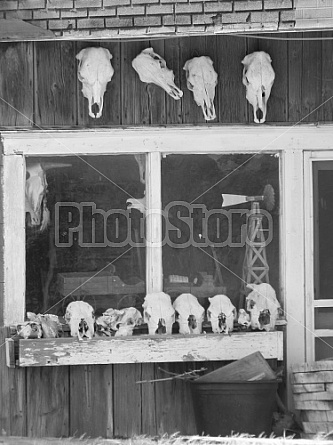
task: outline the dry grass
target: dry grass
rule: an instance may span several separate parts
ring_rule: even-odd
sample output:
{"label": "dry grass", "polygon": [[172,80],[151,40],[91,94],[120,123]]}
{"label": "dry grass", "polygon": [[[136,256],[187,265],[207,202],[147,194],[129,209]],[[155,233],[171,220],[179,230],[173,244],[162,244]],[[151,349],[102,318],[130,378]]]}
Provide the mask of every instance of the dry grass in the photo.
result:
{"label": "dry grass", "polygon": [[55,438],[25,438],[0,436],[0,444],[3,445],[333,445],[333,441],[324,436],[318,436],[313,439],[294,439],[291,437],[258,437],[253,437],[249,435],[238,435],[230,437],[189,436],[172,435],[155,438],[143,436],[135,437],[128,439],[109,439],[97,438],[93,439],[84,437],[80,438],[65,438],[61,439]]}

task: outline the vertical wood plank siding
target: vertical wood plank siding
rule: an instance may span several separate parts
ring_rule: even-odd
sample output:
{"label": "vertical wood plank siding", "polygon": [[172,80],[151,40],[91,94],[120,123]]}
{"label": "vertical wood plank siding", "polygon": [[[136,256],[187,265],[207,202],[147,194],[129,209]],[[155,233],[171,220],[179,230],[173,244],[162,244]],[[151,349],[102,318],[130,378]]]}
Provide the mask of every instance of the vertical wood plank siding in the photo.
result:
{"label": "vertical wood plank siding", "polygon": [[[190,37],[148,42],[65,42],[0,44],[0,129],[71,127],[106,127],[122,125],[158,125],[205,124],[201,110],[194,102],[192,94],[186,87],[184,64],[189,58],[209,54],[220,77],[215,100],[217,119],[208,124],[253,123],[253,114],[245,99],[245,88],[242,84],[242,58],[253,50],[265,50],[271,55],[276,77],[268,107],[267,122],[296,123],[333,94],[333,41],[306,42],[265,40],[235,36],[212,36],[199,38]],[[189,384],[181,380],[158,383],[137,384],[137,380],[148,380],[167,376],[159,368],[178,373],[194,367],[200,368],[203,364],[142,364],[23,369],[8,369],[5,364],[5,348],[0,347],[0,429],[9,435],[60,436],[82,435],[107,437],[180,432],[184,434],[196,434]],[[77,79],[77,63],[75,56],[81,49],[91,45],[100,45],[108,48],[113,55],[114,76],[107,88],[102,118],[96,120],[89,117],[87,100],[82,96],[81,85]],[[177,102],[156,86],[142,83],[131,65],[133,58],[149,45],[166,59],[168,67],[174,71],[176,85],[184,91],[184,97]],[[332,100],[305,119],[311,122],[318,120],[332,121],[333,105]],[[0,330],[0,346],[6,336],[6,328]],[[303,36],[332,36],[325,32]],[[208,369],[221,364],[208,363]],[[287,37],[299,37],[303,34],[291,34]]]}
{"label": "vertical wood plank siding", "polygon": [[[204,55],[211,57],[219,77],[215,100],[217,118],[208,124],[253,123],[253,112],[245,97],[245,88],[242,84],[242,60],[246,54],[259,50],[269,52],[276,75],[268,106],[267,123],[295,123],[302,119],[306,122],[326,121],[332,118],[333,108],[332,101],[312,113],[312,111],[333,94],[333,83],[331,76],[333,45],[332,41],[300,41],[266,40],[252,37],[220,36],[187,37],[153,41],[133,42],[47,42],[0,44],[0,61],[2,68],[0,84],[0,128],[28,127],[32,128],[107,127],[123,125],[159,125],[196,124],[205,125],[203,114],[186,85],[186,74],[183,68],[186,61],[191,58]],[[88,104],[81,92],[82,85],[77,78],[77,61],[75,57],[80,50],[91,45],[107,47],[113,55],[112,62],[115,72],[104,96],[104,106],[102,118],[94,119],[88,116]],[[159,87],[141,82],[131,64],[133,59],[145,48],[150,46],[165,59],[168,67],[174,71],[176,84],[184,93],[182,100],[174,100]],[[278,34],[279,38],[332,36],[332,32]],[[269,33],[268,37],[278,36]]]}

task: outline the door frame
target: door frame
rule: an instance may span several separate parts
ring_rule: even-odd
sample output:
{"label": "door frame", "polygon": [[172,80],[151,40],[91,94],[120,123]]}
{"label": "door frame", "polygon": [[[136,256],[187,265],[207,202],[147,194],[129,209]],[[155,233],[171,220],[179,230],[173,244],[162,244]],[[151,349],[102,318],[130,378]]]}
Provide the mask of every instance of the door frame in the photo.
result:
{"label": "door frame", "polygon": [[310,362],[315,361],[315,337],[333,337],[333,329],[315,329],[315,308],[326,307],[333,307],[333,300],[323,299],[315,299],[314,291],[315,287],[315,238],[316,234],[314,232],[315,225],[314,202],[314,183],[313,166],[315,162],[326,161],[333,161],[333,151],[306,151],[304,154],[304,217],[305,239],[304,245],[305,251],[305,299],[306,303],[305,322],[306,352],[306,362]]}

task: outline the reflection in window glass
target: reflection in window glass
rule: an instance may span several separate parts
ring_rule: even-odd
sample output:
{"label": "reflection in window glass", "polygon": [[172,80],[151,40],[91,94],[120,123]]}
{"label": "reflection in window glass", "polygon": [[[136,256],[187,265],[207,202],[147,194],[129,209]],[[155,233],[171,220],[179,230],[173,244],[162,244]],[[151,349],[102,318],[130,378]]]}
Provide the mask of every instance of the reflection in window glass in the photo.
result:
{"label": "reflection in window glass", "polygon": [[[26,218],[26,310],[37,313],[44,312],[62,315],[67,304],[74,300],[84,300],[93,306],[97,315],[109,308],[119,308],[132,306],[140,308],[145,294],[145,255],[142,213],[136,208],[129,210],[127,200],[134,198],[142,198],[145,192],[144,175],[145,157],[131,155],[64,157],[37,159],[27,157],[27,178],[34,176],[37,164],[41,167],[39,175],[42,179],[46,176],[48,193],[42,203],[40,219],[36,218],[36,210],[31,207],[42,188],[37,178],[32,178],[30,196],[28,200]],[[47,217],[48,209],[50,213],[50,221],[45,230],[41,230],[40,220]],[[69,166],[59,166],[60,162]]]}
{"label": "reflection in window glass", "polygon": [[[163,257],[164,291],[170,294],[173,299],[182,293],[193,293],[206,309],[209,303],[208,298],[218,294],[226,294],[237,308],[244,305],[244,283],[242,279],[245,253],[244,232],[246,236],[246,215],[252,207],[251,202],[239,202],[240,197],[261,195],[266,185],[270,184],[275,192],[275,206],[269,213],[272,218],[272,224],[268,223],[267,218],[262,220],[262,228],[270,231],[271,239],[261,256],[266,255],[266,262],[269,268],[268,279],[279,297],[279,160],[277,156],[266,154],[253,155],[243,154],[216,154],[212,155],[168,155],[162,159],[162,207],[165,211]],[[223,207],[222,194],[241,195],[232,197],[228,207]],[[264,202],[259,202],[260,208],[265,208]]]}
{"label": "reflection in window glass", "polygon": [[333,308],[323,307],[321,308],[315,308],[315,329],[333,329]]}
{"label": "reflection in window glass", "polygon": [[333,357],[333,337],[325,337],[319,338],[315,338],[315,360],[317,361],[325,359],[332,359]]}
{"label": "reflection in window glass", "polygon": [[333,177],[333,163],[324,161],[324,163],[315,163],[314,169],[315,195],[315,216],[314,220],[315,240],[315,299],[332,299],[333,269],[333,233],[332,229],[333,207],[333,191],[332,187]]}

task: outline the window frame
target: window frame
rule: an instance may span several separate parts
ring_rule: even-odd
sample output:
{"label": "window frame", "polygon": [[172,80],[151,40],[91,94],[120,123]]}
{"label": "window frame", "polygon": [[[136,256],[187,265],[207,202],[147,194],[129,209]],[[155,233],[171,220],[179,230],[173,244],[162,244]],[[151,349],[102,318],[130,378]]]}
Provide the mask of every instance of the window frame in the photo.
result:
{"label": "window frame", "polygon": [[[300,303],[301,295],[300,290],[304,280],[304,271],[298,271],[298,280],[295,285],[295,272],[287,268],[299,257],[291,245],[298,244],[301,248],[301,256],[304,257],[304,241],[300,228],[303,212],[303,204],[299,206],[300,214],[294,218],[295,202],[290,197],[289,189],[297,187],[297,195],[303,203],[303,173],[302,158],[304,149],[320,144],[321,148],[329,149],[333,133],[332,128],[315,127],[289,128],[278,126],[271,127],[267,126],[207,126],[199,127],[140,128],[68,131],[64,130],[17,132],[2,132],[3,158],[3,181],[4,235],[4,299],[1,322],[5,325],[23,322],[25,314],[25,225],[24,210],[25,156],[48,156],[126,154],[147,153],[147,205],[158,210],[161,206],[161,188],[155,185],[161,185],[161,155],[175,153],[179,154],[268,153],[281,155],[281,198],[280,237],[281,291],[282,299],[290,291],[297,294],[296,301],[289,305],[290,317],[295,316],[304,323],[304,307],[300,308],[295,304]],[[161,291],[163,286],[162,247],[158,240],[160,236],[162,221],[158,214],[147,229],[153,242],[147,249],[147,292]],[[304,343],[298,341],[297,347],[300,356],[304,356]],[[299,332],[296,326],[289,330],[291,339],[293,332]],[[281,358],[280,346],[273,352]],[[165,353],[162,361],[168,361],[168,353]],[[288,350],[295,350],[293,346],[287,346]]]}

